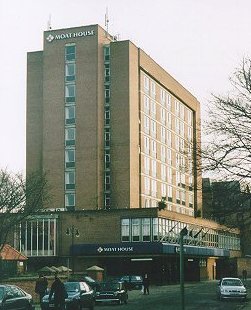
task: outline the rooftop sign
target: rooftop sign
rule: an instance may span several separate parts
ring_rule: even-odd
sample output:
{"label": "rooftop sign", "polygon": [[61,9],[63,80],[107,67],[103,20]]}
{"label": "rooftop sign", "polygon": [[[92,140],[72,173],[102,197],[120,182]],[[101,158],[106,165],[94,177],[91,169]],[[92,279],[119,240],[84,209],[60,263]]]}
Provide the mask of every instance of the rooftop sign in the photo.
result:
{"label": "rooftop sign", "polygon": [[50,43],[55,40],[60,40],[72,38],[76,38],[89,36],[93,36],[95,34],[94,31],[95,30],[88,30],[86,31],[82,31],[72,32],[57,34],[49,34],[46,38],[46,40]]}

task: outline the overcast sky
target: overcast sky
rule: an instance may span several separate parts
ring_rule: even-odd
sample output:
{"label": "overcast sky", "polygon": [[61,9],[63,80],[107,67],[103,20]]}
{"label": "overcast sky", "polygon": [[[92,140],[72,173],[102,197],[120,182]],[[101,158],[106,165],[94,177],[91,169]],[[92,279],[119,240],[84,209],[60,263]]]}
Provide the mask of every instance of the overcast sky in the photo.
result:
{"label": "overcast sky", "polygon": [[[118,0],[0,0],[0,27],[1,47],[0,51],[2,71],[0,87],[1,118],[0,127],[0,169],[4,168],[16,172],[25,172],[25,130],[26,98],[26,52],[42,50],[43,31],[47,30],[47,26],[50,14],[52,28],[56,29],[95,24],[105,27],[105,13],[108,6],[109,18],[109,32],[114,35],[118,35],[121,40],[129,39],[139,46],[186,88],[201,102],[202,112],[210,97],[211,93],[222,94],[226,92],[229,87],[229,77],[240,63],[242,58],[251,54],[251,38],[250,34],[251,24],[251,0],[246,0]],[[203,119],[207,115],[203,112]]]}

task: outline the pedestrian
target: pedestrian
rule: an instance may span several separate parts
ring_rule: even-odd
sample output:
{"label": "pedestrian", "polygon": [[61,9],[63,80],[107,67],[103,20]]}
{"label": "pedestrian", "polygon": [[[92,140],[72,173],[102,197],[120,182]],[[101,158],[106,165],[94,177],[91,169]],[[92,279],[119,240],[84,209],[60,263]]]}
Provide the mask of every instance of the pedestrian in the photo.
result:
{"label": "pedestrian", "polygon": [[41,305],[42,299],[46,294],[48,285],[48,282],[45,276],[41,274],[39,274],[39,277],[36,282],[35,287],[35,294],[36,292],[39,296],[39,301]]}
{"label": "pedestrian", "polygon": [[243,269],[242,273],[243,281],[246,281],[247,279],[247,270],[245,269]]}
{"label": "pedestrian", "polygon": [[59,278],[57,274],[55,274],[55,279],[51,286],[51,288],[49,296],[49,301],[51,301],[53,293],[54,295],[54,309],[60,310],[64,310],[65,308],[65,298],[69,297],[67,295],[67,293],[65,287],[63,283]]}
{"label": "pedestrian", "polygon": [[148,274],[145,274],[143,279],[143,283],[144,295],[148,294],[149,296],[149,283],[150,285]]}

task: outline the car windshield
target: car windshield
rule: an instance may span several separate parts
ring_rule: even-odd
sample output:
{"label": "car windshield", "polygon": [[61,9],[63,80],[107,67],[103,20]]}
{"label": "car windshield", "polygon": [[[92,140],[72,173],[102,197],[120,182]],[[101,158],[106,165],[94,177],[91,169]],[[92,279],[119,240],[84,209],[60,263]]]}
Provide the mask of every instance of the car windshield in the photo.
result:
{"label": "car windshield", "polygon": [[100,290],[110,290],[115,291],[113,290],[118,290],[120,289],[120,285],[119,283],[107,282],[105,283],[101,283],[100,286]]}
{"label": "car windshield", "polygon": [[0,289],[0,300],[2,300],[4,295],[4,289],[2,286]]}
{"label": "car windshield", "polygon": [[79,283],[71,282],[66,282],[68,283],[64,283],[65,287],[67,292],[78,292],[79,290]]}
{"label": "car windshield", "polygon": [[225,279],[227,280],[223,280],[222,283],[223,286],[241,286],[243,285],[241,281],[238,279]]}

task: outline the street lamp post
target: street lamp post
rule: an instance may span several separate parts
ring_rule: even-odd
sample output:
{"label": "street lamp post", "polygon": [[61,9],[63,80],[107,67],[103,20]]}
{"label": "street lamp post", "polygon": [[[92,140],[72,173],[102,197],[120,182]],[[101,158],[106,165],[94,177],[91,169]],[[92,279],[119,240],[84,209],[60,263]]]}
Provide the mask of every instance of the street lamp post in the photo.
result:
{"label": "street lamp post", "polygon": [[184,236],[186,236],[188,232],[187,228],[185,226],[180,232],[180,283],[181,301],[181,309],[183,310],[185,309],[184,294],[184,253],[183,240]]}
{"label": "street lamp post", "polygon": [[75,237],[77,237],[77,239],[80,235],[79,230],[73,225],[72,225],[66,229],[66,235],[71,237],[71,252],[70,250],[71,258],[72,272],[73,276],[75,272],[75,262],[74,258],[73,249]]}

